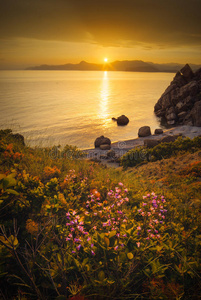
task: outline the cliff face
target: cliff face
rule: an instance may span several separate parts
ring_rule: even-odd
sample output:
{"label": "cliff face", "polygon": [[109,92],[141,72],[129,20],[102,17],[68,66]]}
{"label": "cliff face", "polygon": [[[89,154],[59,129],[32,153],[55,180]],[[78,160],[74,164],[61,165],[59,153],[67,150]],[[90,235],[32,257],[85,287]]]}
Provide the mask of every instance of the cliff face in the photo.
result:
{"label": "cliff face", "polygon": [[201,68],[194,73],[187,63],[179,72],[177,72],[173,80],[155,105],[154,110],[155,114],[162,119],[165,120],[168,125],[177,125],[175,124],[186,125],[201,126]]}

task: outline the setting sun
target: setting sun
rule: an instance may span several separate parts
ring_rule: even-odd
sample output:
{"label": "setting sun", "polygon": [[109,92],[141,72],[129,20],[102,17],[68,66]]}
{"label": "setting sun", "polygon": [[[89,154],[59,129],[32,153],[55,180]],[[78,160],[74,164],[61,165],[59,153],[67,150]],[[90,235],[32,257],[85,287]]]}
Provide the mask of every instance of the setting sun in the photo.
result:
{"label": "setting sun", "polygon": [[108,60],[108,58],[104,58],[104,62],[107,62]]}

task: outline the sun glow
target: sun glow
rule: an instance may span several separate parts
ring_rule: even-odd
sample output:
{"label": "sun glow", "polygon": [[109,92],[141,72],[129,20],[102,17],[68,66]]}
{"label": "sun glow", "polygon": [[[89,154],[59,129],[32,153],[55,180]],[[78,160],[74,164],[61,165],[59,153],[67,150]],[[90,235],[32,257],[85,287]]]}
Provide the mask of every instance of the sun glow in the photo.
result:
{"label": "sun glow", "polygon": [[108,62],[108,58],[104,58],[104,62]]}

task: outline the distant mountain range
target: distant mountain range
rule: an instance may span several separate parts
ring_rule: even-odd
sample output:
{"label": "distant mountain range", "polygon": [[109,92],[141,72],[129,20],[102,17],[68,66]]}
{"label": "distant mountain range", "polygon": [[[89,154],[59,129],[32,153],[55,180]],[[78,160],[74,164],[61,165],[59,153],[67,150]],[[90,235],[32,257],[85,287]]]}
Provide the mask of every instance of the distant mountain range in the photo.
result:
{"label": "distant mountain range", "polygon": [[[100,70],[117,71],[142,72],[174,72],[174,73],[180,70],[180,69],[185,65],[176,63],[160,64],[150,62],[146,62],[139,60],[127,61],[129,60],[126,60],[122,61],[116,61],[109,63],[99,64],[89,63],[85,61],[81,61],[81,62],[77,64],[73,64],[55,65],[43,65],[31,67],[26,68],[26,70],[84,70],[89,70],[96,71]],[[195,71],[201,67],[201,65],[189,64],[191,67],[193,71]]]}

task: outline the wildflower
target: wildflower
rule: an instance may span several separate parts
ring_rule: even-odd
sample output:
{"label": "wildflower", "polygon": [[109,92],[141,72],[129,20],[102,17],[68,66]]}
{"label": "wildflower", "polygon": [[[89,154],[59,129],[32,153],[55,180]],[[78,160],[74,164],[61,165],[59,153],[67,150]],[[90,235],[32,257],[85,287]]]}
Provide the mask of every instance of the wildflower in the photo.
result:
{"label": "wildflower", "polygon": [[148,204],[143,202],[142,205],[142,206],[146,206]]}
{"label": "wildflower", "polygon": [[138,225],[137,230],[141,230],[141,227],[139,226]]}
{"label": "wildflower", "polygon": [[74,251],[70,252],[73,253],[77,253]]}
{"label": "wildflower", "polygon": [[118,247],[118,245],[114,247],[114,250],[117,251]]}
{"label": "wildflower", "polygon": [[81,244],[80,244],[75,248],[79,251],[81,247]]}
{"label": "wildflower", "polygon": [[91,248],[95,247],[94,246],[93,242],[91,245]]}
{"label": "wildflower", "polygon": [[118,182],[119,186],[123,186],[123,183],[119,182],[119,184]]}
{"label": "wildflower", "polygon": [[76,230],[74,228],[70,228],[71,232],[72,231]]}
{"label": "wildflower", "polygon": [[88,243],[91,239],[91,237],[88,237],[87,239]]}
{"label": "wildflower", "polygon": [[128,221],[125,219],[123,219],[123,223],[126,223]]}
{"label": "wildflower", "polygon": [[91,249],[91,253],[94,257],[95,253],[93,250],[92,251]]}
{"label": "wildflower", "polygon": [[140,242],[138,242],[136,243],[138,248],[140,247]]}
{"label": "wildflower", "polygon": [[121,245],[122,249],[124,246],[123,242]]}
{"label": "wildflower", "polygon": [[93,229],[96,230],[97,228],[97,226],[93,226]]}
{"label": "wildflower", "polygon": [[78,238],[74,238],[74,242],[77,243],[77,242],[81,242],[82,241]]}

